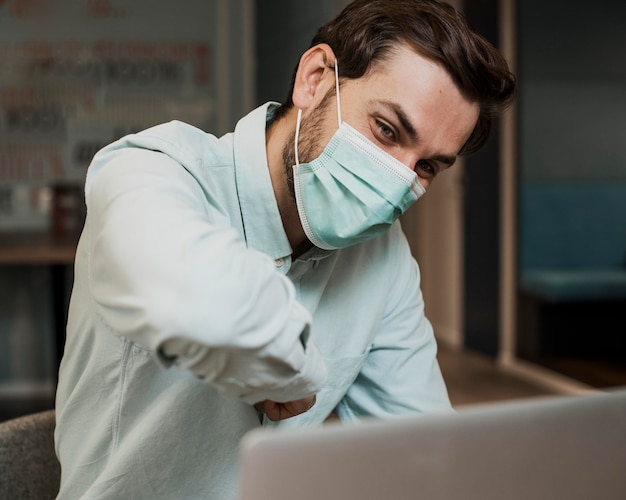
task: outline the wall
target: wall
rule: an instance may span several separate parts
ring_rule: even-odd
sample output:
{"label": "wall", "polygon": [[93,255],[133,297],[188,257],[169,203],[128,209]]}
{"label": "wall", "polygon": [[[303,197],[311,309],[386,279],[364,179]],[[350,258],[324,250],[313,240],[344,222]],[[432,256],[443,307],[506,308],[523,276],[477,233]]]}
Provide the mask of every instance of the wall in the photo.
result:
{"label": "wall", "polygon": [[626,32],[623,25],[626,18],[626,3],[616,0],[602,0],[587,2],[525,0],[519,3],[520,22],[519,53],[521,90],[520,99],[520,266],[522,270],[534,269],[623,268],[626,264],[626,123],[624,116],[626,105]]}
{"label": "wall", "polygon": [[344,6],[348,4],[350,0],[318,0],[314,2],[305,2],[289,0],[256,0],[257,32],[257,79],[256,98],[257,104],[272,101],[282,102],[286,99],[293,73],[303,52],[309,48],[311,40],[319,27],[337,15]]}
{"label": "wall", "polygon": [[[71,184],[80,194],[86,169],[96,149],[124,134],[176,118],[221,135],[232,128],[238,118],[252,108],[254,91],[253,56],[253,0],[186,0],[183,8],[177,2],[148,0],[7,0],[0,3],[0,245],[9,232],[22,231],[46,232],[52,230],[51,203],[55,186]],[[0,266],[0,396],[24,388],[38,392],[51,392],[54,374],[50,286],[50,271],[42,266]]]}
{"label": "wall", "polygon": [[463,343],[463,324],[464,316],[462,304],[463,278],[463,207],[464,201],[463,176],[464,162],[460,159],[452,168],[438,175],[425,196],[416,203],[402,218],[403,227],[420,267],[422,278],[422,289],[425,300],[426,314],[433,326],[437,338],[449,347],[460,348]]}

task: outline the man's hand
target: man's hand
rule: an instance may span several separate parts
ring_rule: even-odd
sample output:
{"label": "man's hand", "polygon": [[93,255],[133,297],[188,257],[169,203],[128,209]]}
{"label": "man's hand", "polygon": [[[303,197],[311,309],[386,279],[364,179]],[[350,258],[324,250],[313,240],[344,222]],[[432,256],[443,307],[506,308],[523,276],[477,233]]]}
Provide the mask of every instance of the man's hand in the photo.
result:
{"label": "man's hand", "polygon": [[289,402],[281,403],[269,400],[262,401],[254,405],[257,410],[265,414],[271,421],[277,421],[293,417],[307,411],[315,404],[316,396],[312,396],[298,400]]}

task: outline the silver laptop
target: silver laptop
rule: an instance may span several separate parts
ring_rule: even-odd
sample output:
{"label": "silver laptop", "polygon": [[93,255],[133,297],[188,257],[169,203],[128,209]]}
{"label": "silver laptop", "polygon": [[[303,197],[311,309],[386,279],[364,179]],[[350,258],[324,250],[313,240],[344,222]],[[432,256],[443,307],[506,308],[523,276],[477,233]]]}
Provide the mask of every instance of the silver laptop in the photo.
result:
{"label": "silver laptop", "polygon": [[626,390],[580,396],[561,396],[469,407],[451,415],[435,415],[395,419],[391,421],[368,421],[350,425],[332,424],[319,428],[279,430],[255,430],[245,436],[241,446],[240,499],[245,500],[394,500],[415,499],[438,500],[626,500]]}

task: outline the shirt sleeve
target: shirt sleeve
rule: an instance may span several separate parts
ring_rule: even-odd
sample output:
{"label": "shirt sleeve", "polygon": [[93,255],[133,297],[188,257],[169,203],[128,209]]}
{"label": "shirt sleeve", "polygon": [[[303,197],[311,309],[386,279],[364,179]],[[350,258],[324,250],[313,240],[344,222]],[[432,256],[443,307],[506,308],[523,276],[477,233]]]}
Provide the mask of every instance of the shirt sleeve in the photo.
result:
{"label": "shirt sleeve", "polygon": [[221,390],[253,403],[266,399],[285,402],[306,397],[317,392],[325,381],[326,371],[320,355],[308,338],[310,315],[296,300],[293,285],[275,269],[273,261],[263,253],[247,248],[239,233],[227,224],[229,214],[211,203],[211,198],[182,166],[162,153],[137,149],[124,149],[106,157],[106,165],[89,175],[86,193],[90,288],[96,313],[110,330],[154,352],[156,361],[164,366],[178,365]]}
{"label": "shirt sleeve", "polygon": [[398,225],[391,229],[399,233],[400,246],[390,260],[397,263],[394,272],[390,273],[389,299],[385,313],[368,355],[359,374],[336,409],[337,413],[342,420],[347,421],[368,417],[382,418],[420,413],[449,412],[451,407],[446,387],[436,358],[437,346],[432,327],[424,313],[424,302],[420,287],[419,269],[408,248],[408,244]]}

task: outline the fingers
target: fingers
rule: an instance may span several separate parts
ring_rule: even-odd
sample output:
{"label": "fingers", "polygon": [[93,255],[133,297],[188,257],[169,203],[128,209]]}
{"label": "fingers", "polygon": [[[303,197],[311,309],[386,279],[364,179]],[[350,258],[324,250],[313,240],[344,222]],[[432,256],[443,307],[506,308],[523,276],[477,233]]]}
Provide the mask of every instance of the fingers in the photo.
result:
{"label": "fingers", "polygon": [[254,405],[257,410],[265,414],[271,421],[277,421],[287,419],[303,413],[309,410],[315,403],[316,399],[315,395],[295,401],[281,403],[269,400],[263,401]]}

